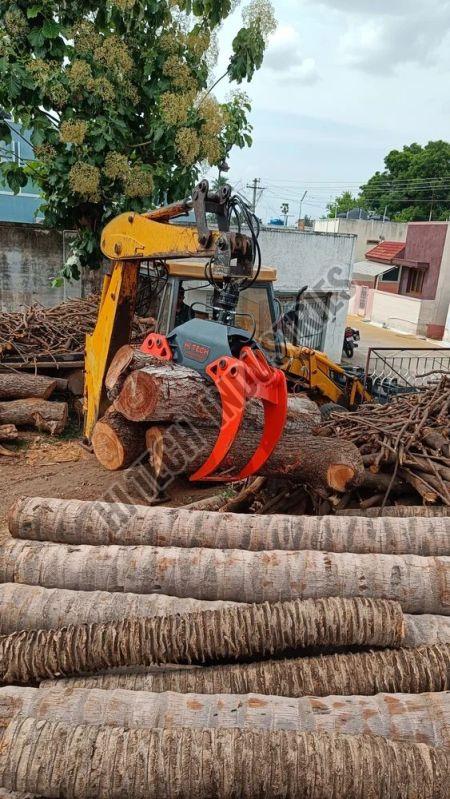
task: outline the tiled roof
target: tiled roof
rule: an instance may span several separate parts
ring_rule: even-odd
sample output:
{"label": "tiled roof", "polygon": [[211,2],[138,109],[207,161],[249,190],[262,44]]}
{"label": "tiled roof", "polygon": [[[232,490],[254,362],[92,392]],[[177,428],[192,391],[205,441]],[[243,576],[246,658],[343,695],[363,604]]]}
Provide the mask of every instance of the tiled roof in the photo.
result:
{"label": "tiled roof", "polygon": [[404,253],[406,244],[404,242],[384,241],[366,253],[366,259],[391,264],[394,258],[399,258]]}

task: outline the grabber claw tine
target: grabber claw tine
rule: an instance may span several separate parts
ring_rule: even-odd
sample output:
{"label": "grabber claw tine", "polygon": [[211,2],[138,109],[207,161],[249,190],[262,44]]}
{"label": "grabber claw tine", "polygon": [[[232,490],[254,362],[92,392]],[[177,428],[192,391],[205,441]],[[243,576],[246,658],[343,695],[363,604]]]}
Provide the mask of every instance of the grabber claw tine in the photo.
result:
{"label": "grabber claw tine", "polygon": [[222,405],[222,419],[221,428],[213,450],[204,464],[190,477],[190,481],[209,480],[223,481],[226,477],[213,475],[228,453],[236,437],[244,415],[246,403],[246,376],[245,367],[242,362],[232,357],[226,356],[213,362],[206,368],[206,372],[214,383],[220,394]]}

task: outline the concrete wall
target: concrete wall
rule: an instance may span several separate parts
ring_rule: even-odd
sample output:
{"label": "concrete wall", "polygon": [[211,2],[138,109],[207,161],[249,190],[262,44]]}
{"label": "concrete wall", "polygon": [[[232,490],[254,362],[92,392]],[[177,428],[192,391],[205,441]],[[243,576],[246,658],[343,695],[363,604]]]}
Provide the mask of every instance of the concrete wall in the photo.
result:
{"label": "concrete wall", "polygon": [[418,325],[421,309],[421,301],[414,298],[391,294],[374,290],[370,315],[371,322],[383,324],[392,329],[411,334],[416,334],[418,331]]}
{"label": "concrete wall", "polygon": [[446,227],[446,232],[438,281],[436,291],[436,296],[434,301],[423,301],[422,304],[418,329],[419,334],[439,340],[445,335],[445,331],[450,301],[450,225],[447,223],[441,223],[444,228]]}
{"label": "concrete wall", "polygon": [[349,291],[354,258],[355,237],[351,235],[318,233],[290,229],[262,228],[259,241],[261,248],[263,265],[276,267],[278,275],[277,288],[281,291],[294,292],[308,284],[309,292],[323,292],[331,294],[329,318],[325,335],[324,350],[334,360],[340,362],[342,354],[342,345],[350,295]]}
{"label": "concrete wall", "polygon": [[[95,272],[84,275],[81,280],[57,289],[51,288],[51,281],[60,270],[64,260],[63,235],[56,231],[46,229],[39,225],[0,222],[0,311],[17,311],[22,304],[40,303],[45,306],[56,305],[66,297],[79,297],[99,288],[99,277]],[[71,233],[65,235],[66,249],[70,244]]]}
{"label": "concrete wall", "polygon": [[370,220],[334,219],[316,220],[314,229],[318,232],[325,232],[347,234],[352,234],[357,236],[355,251],[355,262],[363,261],[365,257],[366,252],[371,249],[382,240],[393,241],[406,241],[407,230],[408,226],[407,223],[386,222]]}

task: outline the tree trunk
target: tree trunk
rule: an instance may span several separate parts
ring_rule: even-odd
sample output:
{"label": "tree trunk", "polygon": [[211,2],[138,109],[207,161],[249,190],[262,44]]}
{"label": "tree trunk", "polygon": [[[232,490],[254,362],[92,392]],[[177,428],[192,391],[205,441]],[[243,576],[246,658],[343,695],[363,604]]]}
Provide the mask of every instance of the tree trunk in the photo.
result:
{"label": "tree trunk", "polygon": [[407,614],[404,616],[405,624],[405,636],[402,643],[403,647],[418,647],[424,645],[446,644],[450,646],[450,617],[446,616],[425,614],[419,615],[411,615]]}
{"label": "tree trunk", "polygon": [[[87,624],[120,621],[124,618],[162,616],[188,613],[197,611],[215,610],[236,605],[238,603],[217,601],[205,601],[186,598],[181,599],[158,594],[154,595],[117,593],[97,591],[74,591],[55,588],[51,589],[14,583],[0,584],[0,635],[5,635],[22,630],[37,629],[53,629],[74,624]],[[437,644],[450,644],[450,617],[424,614],[419,616],[404,614],[405,635],[400,644],[407,647],[431,646]]]}
{"label": "tree trunk", "polygon": [[433,507],[425,506],[409,506],[399,505],[397,506],[388,506],[384,508],[369,508],[364,510],[359,508],[338,510],[335,515],[342,516],[355,516],[372,518],[383,517],[413,518],[418,517],[430,518],[435,517],[446,517],[450,516],[450,506],[444,506]]}
{"label": "tree trunk", "polygon": [[27,399],[5,402],[0,402],[0,424],[31,425],[44,432],[48,432],[53,435],[61,433],[64,429],[66,425],[68,416],[68,407],[66,402],[50,402],[45,400],[35,399]]}
{"label": "tree trunk", "polygon": [[147,666],[164,663],[208,663],[270,656],[277,653],[311,647],[339,647],[353,645],[400,646],[403,635],[403,617],[399,604],[380,601],[331,598],[323,600],[242,606],[175,616],[130,619],[102,624],[84,625],[77,624],[54,630],[31,630],[0,637],[0,682],[25,684],[53,676],[84,674],[117,667]]}
{"label": "tree trunk", "polygon": [[[364,472],[360,454],[353,444],[336,439],[330,439],[302,434],[289,434],[285,432],[268,460],[257,473],[263,475],[284,477],[308,484],[316,488],[323,487],[341,492],[361,482]],[[206,461],[216,442],[217,432],[206,429],[195,429],[173,424],[168,427],[152,427],[147,430],[146,440],[150,461],[156,480],[163,484],[168,477],[185,474],[191,475]],[[220,472],[224,474],[236,474],[248,461],[252,453],[257,450],[261,433],[248,429],[241,429],[234,445],[221,464]]]}
{"label": "tree trunk", "polygon": [[145,450],[145,425],[139,424],[133,424],[124,419],[118,412],[110,411],[101,419],[97,422],[94,428],[91,441],[94,452],[99,463],[105,468],[112,471],[124,469],[134,463]]}
{"label": "tree trunk", "polygon": [[391,554],[450,555],[450,520],[437,518],[401,519],[377,519],[299,516],[255,516],[243,514],[224,514],[211,511],[199,511],[182,508],[160,508],[95,501],[35,498],[20,497],[9,510],[8,522],[11,535],[16,538],[79,544],[111,544],[217,548],[222,549],[269,550],[316,550],[367,554],[372,553]]}
{"label": "tree trunk", "polygon": [[162,616],[180,614],[208,610],[219,610],[224,607],[234,607],[238,603],[226,602],[210,602],[186,598],[182,599],[160,595],[152,595],[121,593],[77,591],[58,589],[48,589],[37,586],[24,585],[13,583],[0,584],[0,635],[5,635],[22,630],[39,629],[53,629],[74,624],[103,623],[113,621],[120,621],[125,618]]}
{"label": "tree trunk", "polygon": [[84,369],[75,369],[70,372],[68,376],[67,385],[68,389],[74,396],[78,397],[82,397],[84,393]]}
{"label": "tree trunk", "polygon": [[[125,381],[121,392],[114,404],[117,410],[131,422],[183,422],[196,427],[217,428],[221,420],[221,402],[219,394],[214,385],[193,370],[167,362],[163,362],[139,354],[139,360],[146,359],[150,364],[131,372]],[[320,414],[316,404],[299,396],[293,396],[288,398],[288,411],[285,430],[291,433],[304,433],[307,429],[311,430],[320,423]],[[246,425],[252,429],[262,429],[263,417],[262,407],[259,401],[254,400],[247,403],[246,414]]]}
{"label": "tree trunk", "polygon": [[220,599],[247,602],[258,602],[338,596],[383,598],[399,601],[405,612],[450,615],[448,584],[450,573],[450,558],[444,557],[339,554],[308,551],[293,552],[273,551],[252,552],[237,550],[135,546],[78,546],[28,541],[7,540],[0,549],[0,582],[12,582],[88,591],[100,590],[150,594],[155,593],[209,600]]}
{"label": "tree trunk", "polygon": [[56,381],[51,378],[43,376],[24,373],[0,373],[0,400],[15,400],[31,398],[47,400],[50,396],[56,387]]}
{"label": "tree trunk", "polygon": [[137,691],[194,693],[207,694],[245,694],[254,693],[288,697],[344,695],[373,695],[381,693],[419,693],[447,691],[450,687],[450,648],[446,646],[435,646],[418,649],[402,649],[326,655],[283,660],[270,660],[259,662],[186,669],[162,670],[156,673],[124,673],[102,674],[41,683],[41,687],[72,688],[125,689]]}
{"label": "tree trunk", "polygon": [[72,726],[93,724],[130,729],[146,729],[184,727],[191,729],[216,729],[291,730],[302,732],[340,733],[350,735],[374,735],[393,740],[424,744],[440,748],[450,748],[450,739],[445,717],[450,710],[450,697],[444,693],[406,694],[379,694],[375,696],[290,697],[255,694],[182,694],[174,692],[156,693],[120,690],[112,691],[96,689],[30,689],[12,688],[2,701],[5,689],[0,689],[0,718],[7,715],[7,707],[13,705],[11,719],[33,718],[37,721],[61,722]]}
{"label": "tree trunk", "polygon": [[254,799],[282,797],[286,799],[400,799],[448,799],[448,754],[439,749],[367,735],[353,736],[336,734],[230,729],[127,729],[102,726],[75,726],[58,722],[17,718],[6,729],[0,751],[0,784],[11,790],[26,791],[51,797],[65,796],[80,799],[125,797],[133,799]]}
{"label": "tree trunk", "polygon": [[109,400],[113,401],[117,399],[123,387],[126,377],[133,371],[148,365],[156,365],[160,363],[157,359],[143,353],[137,348],[127,344],[119,348],[119,349],[113,358],[105,378],[105,386]]}
{"label": "tree trunk", "polygon": [[5,424],[0,426],[0,441],[12,440],[16,440],[18,437],[18,432],[16,427],[12,424]]}

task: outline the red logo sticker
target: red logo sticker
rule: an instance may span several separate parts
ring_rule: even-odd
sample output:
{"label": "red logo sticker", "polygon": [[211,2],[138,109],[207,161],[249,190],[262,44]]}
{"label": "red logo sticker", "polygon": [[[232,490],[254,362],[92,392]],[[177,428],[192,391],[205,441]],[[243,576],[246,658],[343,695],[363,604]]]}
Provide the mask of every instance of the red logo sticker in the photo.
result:
{"label": "red logo sticker", "polygon": [[185,354],[194,361],[202,363],[206,361],[210,353],[210,348],[204,345],[199,344],[191,341],[185,341],[183,344],[183,349]]}

